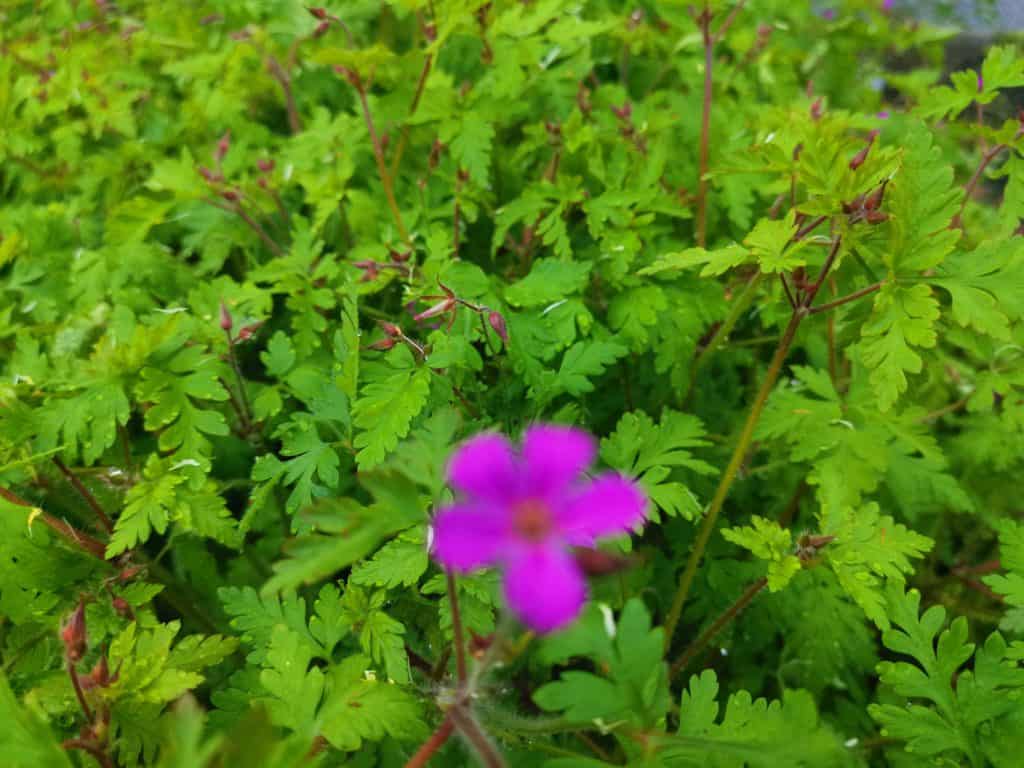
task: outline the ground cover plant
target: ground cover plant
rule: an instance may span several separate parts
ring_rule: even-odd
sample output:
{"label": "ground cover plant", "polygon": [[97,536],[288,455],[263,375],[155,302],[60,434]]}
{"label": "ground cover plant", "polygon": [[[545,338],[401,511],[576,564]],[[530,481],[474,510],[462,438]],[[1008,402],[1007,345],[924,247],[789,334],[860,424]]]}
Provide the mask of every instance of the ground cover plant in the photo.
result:
{"label": "ground cover plant", "polygon": [[320,8],[285,0],[186,2],[6,2],[0,16],[0,763],[11,766],[666,766],[1019,766],[1024,749],[1024,119],[1013,104],[1024,77],[1018,41],[993,41],[973,68],[947,72],[942,51],[955,31],[918,23],[887,2],[611,0],[348,0]]}

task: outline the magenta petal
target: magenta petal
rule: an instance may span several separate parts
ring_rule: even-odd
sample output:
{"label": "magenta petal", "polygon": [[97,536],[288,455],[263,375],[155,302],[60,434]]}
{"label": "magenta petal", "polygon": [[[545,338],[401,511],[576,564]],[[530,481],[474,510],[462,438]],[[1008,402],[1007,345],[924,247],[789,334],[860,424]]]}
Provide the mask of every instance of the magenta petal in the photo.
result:
{"label": "magenta petal", "polygon": [[569,553],[551,545],[540,545],[526,549],[507,564],[504,577],[504,593],[510,608],[527,625],[539,633],[547,633],[561,628],[572,622],[579,614],[586,600],[586,583],[579,568]]}
{"label": "magenta petal", "polygon": [[528,489],[531,494],[544,495],[558,492],[569,486],[595,460],[596,446],[592,437],[582,430],[558,425],[537,425],[528,429],[524,435],[522,451],[526,466]]}
{"label": "magenta petal", "polygon": [[596,478],[588,485],[566,500],[554,510],[559,531],[569,543],[580,546],[591,546],[597,538],[627,532],[643,521],[646,515],[647,497],[636,482],[617,474],[605,474]]}
{"label": "magenta petal", "polygon": [[431,551],[435,559],[447,567],[457,571],[469,571],[493,564],[500,559],[509,541],[510,532],[509,517],[504,507],[473,504],[458,504],[442,508],[435,516],[432,523],[432,538]]}
{"label": "magenta petal", "polygon": [[453,455],[449,461],[447,471],[449,484],[463,493],[484,500],[507,501],[519,484],[517,462],[513,447],[504,436],[494,433],[484,433],[465,442]]}

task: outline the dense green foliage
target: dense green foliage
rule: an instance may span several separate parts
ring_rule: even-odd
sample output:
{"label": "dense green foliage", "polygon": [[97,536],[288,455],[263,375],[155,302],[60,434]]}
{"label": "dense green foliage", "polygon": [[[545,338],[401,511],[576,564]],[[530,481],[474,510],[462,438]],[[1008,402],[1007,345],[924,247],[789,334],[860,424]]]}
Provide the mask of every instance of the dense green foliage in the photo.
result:
{"label": "dense green foliage", "polygon": [[[404,766],[425,742],[433,765],[592,766],[1016,766],[1024,753],[1024,236],[1024,132],[1009,99],[1024,82],[1024,59],[1014,41],[991,46],[978,70],[943,74],[943,43],[952,33],[894,17],[879,0],[846,0],[824,19],[805,1],[598,0],[346,0],[311,12],[295,0],[172,2],[43,0],[0,7],[0,763],[11,766]],[[601,438],[601,464],[638,478],[652,501],[648,525],[602,550],[585,615],[566,631],[537,638],[507,617],[493,572],[458,578],[454,593],[426,551],[431,510],[446,499],[444,460],[462,438],[492,427],[514,436],[536,420],[579,424]],[[466,646],[469,680],[455,678]]]}

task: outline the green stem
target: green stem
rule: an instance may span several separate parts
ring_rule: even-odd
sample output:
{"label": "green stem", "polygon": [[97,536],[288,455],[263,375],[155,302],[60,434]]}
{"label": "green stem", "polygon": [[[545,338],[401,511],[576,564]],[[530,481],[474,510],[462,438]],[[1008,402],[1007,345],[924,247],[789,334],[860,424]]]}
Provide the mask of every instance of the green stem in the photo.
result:
{"label": "green stem", "polygon": [[466,659],[464,635],[458,599],[455,576],[451,571],[446,569],[445,574],[452,621],[453,643],[455,654],[457,680],[460,687],[464,686],[467,680]]}
{"label": "green stem", "polygon": [[693,393],[699,371],[708,359],[729,336],[742,315],[749,307],[752,302],[763,276],[762,272],[757,272],[747,283],[739,295],[734,300],[728,314],[707,344],[694,360],[691,370],[690,380],[686,394],[684,398],[684,403],[689,401]]}
{"label": "green stem", "polygon": [[670,680],[686,669],[689,664],[721,631],[724,627],[739,615],[762,589],[767,585],[767,579],[763,577],[748,586],[736,601],[728,608],[691,643],[671,666],[669,676]]}
{"label": "green stem", "polygon": [[784,331],[766,374],[749,413],[737,443],[704,518],[681,579],[665,624],[665,649],[669,648],[701,559],[714,529],[717,519],[752,442],[755,429],[768,398],[777,380],[801,322],[808,312],[806,306],[800,306],[793,313]]}

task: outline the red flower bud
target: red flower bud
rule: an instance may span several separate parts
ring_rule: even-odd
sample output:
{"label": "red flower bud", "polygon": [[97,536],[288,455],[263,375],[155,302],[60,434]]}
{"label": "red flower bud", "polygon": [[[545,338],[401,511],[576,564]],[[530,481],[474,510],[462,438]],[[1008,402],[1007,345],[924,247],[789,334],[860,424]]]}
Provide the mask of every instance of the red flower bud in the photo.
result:
{"label": "red flower bud", "polygon": [[80,600],[78,605],[61,631],[61,638],[65,648],[65,655],[70,662],[77,663],[83,657],[87,647],[85,609],[84,602]]}
{"label": "red flower bud", "polygon": [[382,351],[386,351],[391,349],[398,343],[396,339],[392,338],[386,338],[370,344],[366,348]]}
{"label": "red flower bud", "polygon": [[226,200],[230,202],[237,202],[239,199],[239,194],[236,190],[230,189],[221,192],[221,196]]}
{"label": "red flower bud", "polygon": [[222,330],[229,331],[233,328],[233,319],[227,307],[223,301],[221,300],[219,314],[219,323]]}
{"label": "red flower bud", "polygon": [[89,675],[79,678],[79,682],[82,688],[87,690],[96,687],[106,687],[112,682],[109,673],[109,667],[106,655],[102,655],[94,666]]}
{"label": "red flower bud", "polygon": [[317,25],[312,34],[313,38],[318,38],[323,36],[329,31],[330,27],[330,21],[322,21]]}
{"label": "red flower bud", "polygon": [[401,329],[396,325],[392,323],[381,320],[380,325],[382,329],[389,337],[396,338],[402,335]]}
{"label": "red flower bud", "polygon": [[259,331],[263,324],[263,322],[258,322],[242,327],[239,332],[236,341],[242,342],[247,341]]}
{"label": "red flower bud", "polygon": [[433,43],[437,37],[437,30],[436,26],[433,22],[429,22],[424,25],[423,30],[424,35],[428,42]]}
{"label": "red flower bud", "polygon": [[112,606],[118,614],[124,617],[132,617],[133,613],[130,605],[127,600],[119,596],[117,596],[112,599]]}
{"label": "red flower bud", "polygon": [[219,140],[216,147],[214,155],[215,161],[219,164],[230,149],[230,145],[231,139],[230,130],[227,130]]}
{"label": "red flower bud", "polygon": [[273,159],[266,158],[262,158],[257,161],[257,165],[260,171],[267,173],[272,172],[275,166],[275,163]]}
{"label": "red flower bud", "polygon": [[593,576],[604,575],[621,571],[631,567],[632,563],[630,558],[606,552],[600,549],[579,547],[573,549],[573,556],[577,564],[586,575]]}
{"label": "red flower bud", "polygon": [[508,347],[509,341],[509,336],[505,319],[499,311],[491,311],[488,315],[488,322],[493,329],[501,339],[504,344]]}
{"label": "red flower bud", "polygon": [[447,313],[453,309],[456,305],[456,299],[448,297],[435,304],[426,310],[414,316],[414,321],[418,322],[430,318]]}
{"label": "red flower bud", "polygon": [[307,10],[314,18],[321,20],[328,20],[328,14],[325,8],[321,7],[308,7]]}
{"label": "red flower bud", "polygon": [[816,121],[820,119],[823,113],[822,98],[818,97],[812,104],[810,110],[811,118]]}

